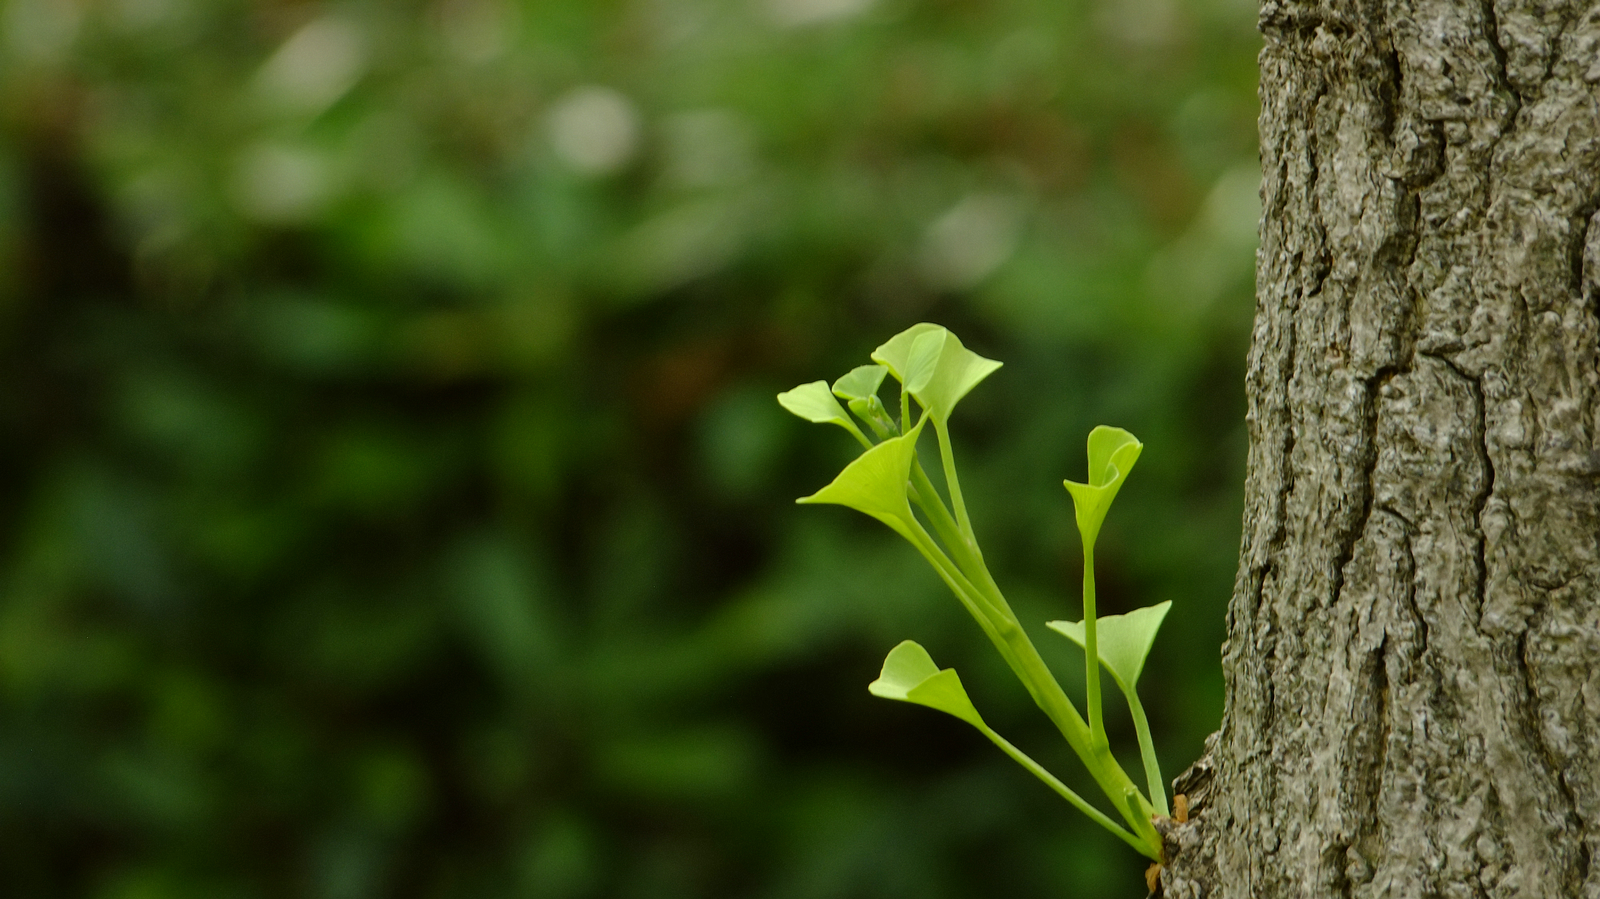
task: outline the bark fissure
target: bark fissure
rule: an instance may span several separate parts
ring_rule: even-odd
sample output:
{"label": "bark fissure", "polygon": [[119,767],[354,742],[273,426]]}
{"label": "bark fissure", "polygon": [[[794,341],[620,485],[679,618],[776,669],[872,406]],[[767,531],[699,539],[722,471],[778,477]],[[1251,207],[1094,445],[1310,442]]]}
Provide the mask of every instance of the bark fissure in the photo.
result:
{"label": "bark fissure", "polygon": [[1507,88],[1517,97],[1519,107],[1523,99],[1511,83],[1509,76],[1508,54],[1501,40],[1501,30],[1498,13],[1493,0],[1483,0],[1482,8],[1486,29],[1488,47],[1494,58],[1500,86]]}
{"label": "bark fissure", "polygon": [[1414,574],[1405,584],[1405,607],[1417,629],[1418,635],[1411,653],[1410,661],[1413,665],[1421,663],[1428,649],[1429,643],[1429,627],[1426,619],[1417,603],[1415,574],[1416,568],[1415,557],[1412,550],[1411,539],[1416,532],[1416,527],[1402,517],[1397,515],[1404,528],[1405,539],[1398,543],[1403,552],[1406,569]]}
{"label": "bark fissure", "polygon": [[[1584,230],[1583,247],[1579,252],[1578,271],[1580,289],[1588,299],[1587,308],[1597,324],[1600,324],[1600,197],[1597,197],[1589,219]],[[1592,422],[1590,427],[1594,427],[1596,423]]]}
{"label": "bark fissure", "polygon": [[[1538,687],[1528,653],[1528,632],[1524,631],[1516,640],[1515,655],[1516,666],[1526,692],[1521,711],[1522,738],[1544,767],[1545,773],[1564,801],[1565,808],[1551,816],[1564,819],[1564,826],[1578,833],[1582,830],[1578,799],[1564,777],[1562,761],[1543,736],[1540,720],[1540,705],[1538,699]],[[1578,896],[1589,873],[1588,849],[1582,839],[1576,841],[1572,860],[1563,878],[1567,895]]]}
{"label": "bark fissure", "polygon": [[1590,292],[1586,290],[1585,265],[1586,250],[1600,237],[1597,227],[1600,223],[1596,213],[1600,211],[1600,190],[1587,198],[1572,218],[1571,239],[1567,251],[1571,274],[1571,286],[1576,295],[1590,299],[1589,312],[1600,323],[1600,295],[1600,291]]}

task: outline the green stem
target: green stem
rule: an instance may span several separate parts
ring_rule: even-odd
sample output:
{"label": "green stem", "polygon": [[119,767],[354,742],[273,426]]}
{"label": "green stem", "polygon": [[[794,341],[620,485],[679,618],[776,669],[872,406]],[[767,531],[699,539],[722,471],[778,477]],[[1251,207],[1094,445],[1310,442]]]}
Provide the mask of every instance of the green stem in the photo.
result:
{"label": "green stem", "polygon": [[1091,805],[1078,794],[1066,786],[1057,778],[986,725],[981,725],[979,730],[1010,757],[1049,786],[1081,812],[1142,854],[1157,861],[1161,859],[1159,850],[1144,842]]}
{"label": "green stem", "polygon": [[[944,544],[961,562],[954,562],[913,515],[901,532],[925,558],[977,622],[1028,691],[1035,702],[1058,729],[1120,814],[1153,851],[1159,853],[1160,840],[1149,820],[1137,788],[1111,754],[1102,728],[1097,746],[1088,727],[1024,631],[984,563],[980,549],[951,516],[919,461],[914,459],[908,493],[929,518]],[[1130,804],[1126,798],[1130,792],[1141,801]]]}
{"label": "green stem", "polygon": [[842,423],[850,433],[867,449],[871,449],[875,445],[852,421],[846,421]]}
{"label": "green stem", "polygon": [[1136,803],[1130,806],[1125,798],[1130,792],[1137,798],[1140,792],[1112,755],[1104,740],[1097,746],[1091,742],[1090,731],[1021,627],[1012,620],[1009,627],[999,628],[1002,637],[1007,640],[1016,659],[1013,668],[1039,706],[1056,725],[1097,783],[1132,828],[1159,851],[1160,839],[1149,819],[1149,812]]}
{"label": "green stem", "polygon": [[958,524],[963,535],[975,545],[976,539],[964,502],[953,458],[953,449],[946,426],[935,417],[933,423],[937,437],[947,486]]}
{"label": "green stem", "polygon": [[940,548],[917,520],[911,519],[909,528],[903,533],[928,562],[984,630],[1014,669],[1018,665],[1011,652],[1011,646],[1002,633],[1005,627],[1015,627],[1015,618],[1009,615],[1009,609],[997,609],[971,582]]}
{"label": "green stem", "polygon": [[936,533],[964,574],[978,584],[976,577],[986,577],[987,570],[983,563],[981,552],[974,541],[967,538],[945,505],[918,459],[914,464],[911,475],[912,499],[927,513]]}
{"label": "green stem", "polygon": [[1131,688],[1125,688],[1123,692],[1129,706],[1130,714],[1134,723],[1147,780],[1150,799],[1157,813],[1164,817],[1170,816],[1163,779],[1155,752],[1145,712],[1135,690]]}
{"label": "green stem", "polygon": [[1159,850],[1160,840],[1142,809],[1130,806],[1126,799],[1130,790],[1136,796],[1140,793],[1111,754],[1104,740],[1097,747],[1091,739],[1091,732],[1054,677],[984,569],[985,590],[977,588],[937,546],[919,521],[911,520],[907,535],[985,631],[1036,703],[1053,722],[1095,780],[1135,832]]}
{"label": "green stem", "polygon": [[1104,728],[1099,673],[1100,667],[1097,642],[1097,622],[1092,541],[1085,541],[1083,546],[1084,562],[1083,593],[1083,609],[1085,632],[1086,677],[1089,726],[1092,741],[1097,748],[1109,746]]}

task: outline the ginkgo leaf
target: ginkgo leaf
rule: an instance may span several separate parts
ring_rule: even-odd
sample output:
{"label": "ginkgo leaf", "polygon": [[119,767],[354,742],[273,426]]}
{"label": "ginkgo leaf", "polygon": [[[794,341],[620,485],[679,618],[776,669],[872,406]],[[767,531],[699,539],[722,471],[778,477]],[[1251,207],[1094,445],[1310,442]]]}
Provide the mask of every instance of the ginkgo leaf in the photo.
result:
{"label": "ginkgo leaf", "polygon": [[1000,367],[1001,363],[983,357],[967,349],[953,333],[938,325],[919,324],[895,337],[876,350],[872,357],[889,368],[936,422],[943,426],[948,420],[958,402],[979,383]]}
{"label": "ginkgo leaf", "polygon": [[871,355],[872,360],[886,366],[891,374],[904,385],[912,346],[918,337],[928,332],[936,330],[945,330],[941,326],[929,323],[919,323],[899,333],[877,348]]}
{"label": "ginkgo leaf", "polygon": [[846,400],[866,399],[877,395],[878,389],[889,372],[885,366],[876,364],[859,366],[835,381],[832,387],[832,394]]}
{"label": "ginkgo leaf", "polygon": [[1106,515],[1121,486],[1142,452],[1142,444],[1127,431],[1102,425],[1094,429],[1088,439],[1089,483],[1081,483],[1069,480],[1063,482],[1073,499],[1077,524],[1085,544],[1093,546]]}
{"label": "ginkgo leaf", "polygon": [[792,414],[812,422],[848,425],[849,419],[825,382],[821,380],[798,386],[777,396],[778,402]]}
{"label": "ginkgo leaf", "polygon": [[913,395],[935,421],[942,425],[947,423],[957,403],[978,384],[1001,367],[1002,363],[981,356],[966,348],[954,334],[945,332],[936,363],[929,377],[912,391]]}
{"label": "ginkgo leaf", "polygon": [[1103,487],[1118,483],[1128,475],[1142,450],[1142,444],[1129,432],[1124,429],[1101,425],[1092,430],[1087,441],[1090,485]]}
{"label": "ginkgo leaf", "polygon": [[843,505],[874,517],[888,525],[909,540],[915,540],[910,526],[913,520],[907,493],[911,467],[915,459],[915,445],[926,418],[904,435],[884,440],[855,459],[829,484],[812,495],[796,500],[803,504],[817,503]]}
{"label": "ginkgo leaf", "polygon": [[936,372],[946,344],[954,336],[946,329],[937,326],[918,335],[912,343],[903,373],[905,388],[915,396],[919,394],[932,379]]}
{"label": "ginkgo leaf", "polygon": [[868,685],[868,689],[874,696],[913,703],[945,712],[983,730],[988,729],[966,693],[955,669],[940,670],[923,647],[908,639],[896,646],[887,656],[878,679]]}
{"label": "ginkgo leaf", "polygon": [[[1126,614],[1101,616],[1096,619],[1097,650],[1102,663],[1110,672],[1124,693],[1131,693],[1136,685],[1157,633],[1171,605],[1169,601],[1154,606],[1135,610]],[[1069,638],[1081,647],[1085,644],[1084,622],[1050,621],[1047,626]]]}

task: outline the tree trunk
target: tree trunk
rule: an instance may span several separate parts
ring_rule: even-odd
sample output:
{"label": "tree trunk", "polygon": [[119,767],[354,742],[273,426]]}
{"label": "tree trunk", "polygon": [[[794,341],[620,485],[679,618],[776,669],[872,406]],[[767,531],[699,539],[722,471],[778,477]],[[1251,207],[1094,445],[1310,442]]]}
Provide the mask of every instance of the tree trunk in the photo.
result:
{"label": "tree trunk", "polygon": [[1249,369],[1250,449],[1242,559],[1228,618],[1226,715],[1205,759],[1178,781],[1198,806],[1189,824],[1167,827],[1166,897],[1600,897],[1600,519],[1600,3],[1595,0],[1324,0],[1265,0],[1261,12],[1263,205],[1257,311]]}

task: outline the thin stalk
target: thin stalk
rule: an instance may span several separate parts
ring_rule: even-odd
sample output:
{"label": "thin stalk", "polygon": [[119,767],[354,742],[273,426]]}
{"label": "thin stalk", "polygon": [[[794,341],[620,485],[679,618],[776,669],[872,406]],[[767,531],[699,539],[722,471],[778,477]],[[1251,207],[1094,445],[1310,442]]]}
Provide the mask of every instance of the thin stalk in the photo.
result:
{"label": "thin stalk", "polygon": [[946,426],[936,418],[932,420],[938,441],[947,486],[958,524],[962,533],[971,542],[976,543],[975,535],[965,506],[953,457],[953,449]]}
{"label": "thin stalk", "polygon": [[1047,716],[1051,718],[1102,790],[1135,831],[1159,848],[1160,840],[1143,809],[1128,805],[1125,798],[1130,792],[1137,797],[1139,792],[1103,741],[1098,747],[1092,742],[1089,730],[1020,626],[1000,629],[1017,660],[1013,668]]}
{"label": "thin stalk", "polygon": [[[956,596],[1013,671],[1021,671],[1022,665],[981,599],[978,593],[971,584],[938,548],[921,528],[920,524],[913,521],[916,531],[914,535],[909,529],[905,534]],[[1036,694],[1035,702],[1042,702]],[[1024,680],[1025,688],[1029,684]],[[1081,719],[1078,727],[1082,728]]]}
{"label": "thin stalk", "polygon": [[[1041,709],[1056,726],[1098,784],[1130,826],[1153,846],[1159,847],[1161,840],[1137,805],[1130,806],[1126,798],[1130,790],[1137,797],[1138,790],[1110,752],[1103,734],[1098,746],[1092,738],[1092,732],[1051,673],[980,560],[976,563],[984,587],[977,587],[938,546],[919,521],[912,519],[906,535],[976,620]],[[935,493],[929,505],[943,509]]]}
{"label": "thin stalk", "polygon": [[1163,779],[1155,752],[1145,713],[1135,690],[1125,688],[1124,693],[1134,723],[1147,780],[1150,799],[1157,813],[1164,817],[1170,816]]}
{"label": "thin stalk", "polygon": [[1094,807],[1036,762],[998,734],[985,725],[980,727],[981,732],[1010,757],[1049,786],[1081,812],[1144,855],[1158,861],[1160,853]]}
{"label": "thin stalk", "polygon": [[995,627],[1009,650],[1002,649],[1002,653],[1037,704],[1054,723],[1106,795],[1134,829],[1159,847],[1160,840],[1142,809],[1127,807],[1124,798],[1130,789],[1137,796],[1139,791],[1112,755],[1104,738],[1096,745],[1087,726],[1014,616],[997,589],[992,588],[989,606],[1005,607],[1007,615]]}
{"label": "thin stalk", "polygon": [[868,438],[864,434],[853,422],[846,421],[847,430],[867,449],[871,449],[875,444]]}
{"label": "thin stalk", "polygon": [[1092,741],[1098,747],[1108,747],[1108,740],[1104,728],[1099,673],[1100,665],[1097,642],[1097,623],[1093,561],[1093,543],[1086,541],[1084,545],[1083,609],[1085,633],[1086,677],[1089,726]]}
{"label": "thin stalk", "polygon": [[982,555],[975,541],[969,539],[961,531],[958,523],[951,514],[918,459],[914,464],[911,475],[912,498],[927,514],[939,539],[952,555],[957,565],[975,584],[987,579],[987,570],[983,563]]}
{"label": "thin stalk", "polygon": [[914,545],[978,622],[1015,669],[1015,662],[1009,653],[1010,648],[1002,633],[1005,628],[1016,626],[1014,618],[993,607],[988,597],[984,596],[938,546],[920,523],[913,519],[907,535]]}
{"label": "thin stalk", "polygon": [[900,393],[901,416],[902,420],[901,429],[902,434],[908,433],[911,427],[910,420],[910,392],[904,388],[903,383]]}

